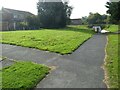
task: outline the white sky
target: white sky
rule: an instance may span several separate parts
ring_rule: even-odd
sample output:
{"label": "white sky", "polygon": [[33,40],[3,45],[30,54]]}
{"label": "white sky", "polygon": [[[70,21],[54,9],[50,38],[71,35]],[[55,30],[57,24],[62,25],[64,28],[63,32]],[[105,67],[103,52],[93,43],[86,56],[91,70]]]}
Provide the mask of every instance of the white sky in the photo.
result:
{"label": "white sky", "polygon": [[[101,14],[106,14],[106,12],[107,8],[105,6],[107,1],[110,1],[108,0],[69,0],[70,6],[71,4],[74,8],[72,13],[71,18],[81,18],[83,16],[88,16],[89,14],[89,12],[93,12],[93,13],[97,12]],[[3,5],[4,8],[7,8],[19,10],[28,11],[34,14],[37,14],[37,4],[38,0],[0,0],[0,9]]]}

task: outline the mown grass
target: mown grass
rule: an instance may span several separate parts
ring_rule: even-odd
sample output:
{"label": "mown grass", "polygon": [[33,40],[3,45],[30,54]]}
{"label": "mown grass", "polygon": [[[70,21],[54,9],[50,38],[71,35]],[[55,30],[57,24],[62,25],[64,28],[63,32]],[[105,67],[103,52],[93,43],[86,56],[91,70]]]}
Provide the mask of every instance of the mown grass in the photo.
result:
{"label": "mown grass", "polygon": [[120,29],[118,29],[118,25],[109,25],[109,27],[108,28],[104,28],[107,30],[111,32],[116,32]]}
{"label": "mown grass", "polygon": [[81,29],[81,26],[69,26],[69,27],[62,29],[48,29],[36,30],[20,31],[1,32],[2,34],[2,39],[1,37],[2,41],[0,42],[10,44],[23,46],[27,47],[36,48],[41,50],[45,50],[55,52],[57,52],[61,54],[67,54],[71,53],[77,48],[85,41],[90,38],[93,34],[94,33],[93,31],[88,29],[84,26],[83,25]]}
{"label": "mown grass", "polygon": [[[120,65],[118,65],[120,62],[119,60],[118,62],[118,53],[120,53],[120,50],[117,48],[120,47],[120,42],[118,40],[118,36],[120,36],[120,35],[116,34],[111,35],[113,34],[109,35],[108,36],[108,41],[107,50],[106,48],[107,52],[106,66],[108,78],[107,81],[110,88],[118,88],[119,85],[117,85],[120,83],[120,80],[119,80],[118,75],[120,75],[119,69],[118,66]],[[112,25],[109,29],[113,31],[117,30],[115,29],[118,28],[113,26],[112,28]],[[119,81],[119,83],[118,84],[118,79]],[[113,30],[114,28],[115,30]]]}
{"label": "mown grass", "polygon": [[43,79],[49,72],[50,69],[46,66],[30,62],[16,62],[16,63],[10,66],[6,67],[2,69],[2,72],[1,71],[0,74],[2,73],[2,87],[4,89],[11,89],[9,88],[13,89],[18,88],[18,89],[22,88],[20,89],[25,88],[23,89],[28,88],[33,88],[37,85],[39,81]]}

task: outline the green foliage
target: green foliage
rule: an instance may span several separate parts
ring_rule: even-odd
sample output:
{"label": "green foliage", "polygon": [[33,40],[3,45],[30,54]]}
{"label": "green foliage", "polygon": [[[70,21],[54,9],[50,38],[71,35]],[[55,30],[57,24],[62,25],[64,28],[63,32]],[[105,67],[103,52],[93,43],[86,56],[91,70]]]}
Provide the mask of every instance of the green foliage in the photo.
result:
{"label": "green foliage", "polygon": [[88,21],[87,19],[88,23],[89,24],[106,24],[107,16],[108,15],[101,15],[98,13],[90,13],[88,17]]}
{"label": "green foliage", "polygon": [[81,20],[83,25],[87,25],[88,23],[88,17],[86,16],[84,17],[82,17]]}
{"label": "green foliage", "polygon": [[120,1],[118,2],[107,2],[106,5],[107,9],[108,7],[107,13],[110,14],[110,18],[111,22],[116,23],[114,24],[118,24],[120,21],[120,11],[119,13],[120,7]]}
{"label": "green foliage", "polygon": [[43,65],[38,64],[30,62],[16,62],[16,63],[10,66],[3,68],[1,73],[0,74],[2,73],[2,87],[3,89],[7,88],[11,89],[9,88],[16,88],[20,89],[21,87],[21,89],[25,88],[23,89],[28,88],[34,88],[40,80],[42,80],[46,75],[47,74],[49,73],[49,68]]}
{"label": "green foliage", "polygon": [[28,29],[39,29],[40,27],[39,19],[38,16],[28,16],[27,19],[28,25]]}
{"label": "green foliage", "polygon": [[108,27],[104,28],[111,32],[116,32],[120,29],[118,29],[118,25],[108,25]]}
{"label": "green foliage", "polygon": [[101,23],[101,15],[98,13],[92,14],[94,13],[90,13],[89,17],[88,18],[88,23],[91,24],[97,24]]}
{"label": "green foliage", "polygon": [[18,22],[17,24],[19,27],[20,28],[24,30],[25,29],[27,29],[28,25],[28,23],[26,22]]}
{"label": "green foliage", "polygon": [[62,0],[58,0],[58,2],[47,2],[41,1],[37,3],[38,12],[38,16],[40,21],[40,26],[43,28],[54,28],[65,27],[67,23],[67,22],[69,19],[72,11],[72,7],[68,6],[68,3],[67,2],[63,3]]}
{"label": "green foliage", "polygon": [[[120,76],[120,73],[118,67],[119,62],[118,59],[118,53],[120,53],[120,50],[119,52],[118,47],[120,47],[120,42],[118,40],[118,36],[120,35],[116,34],[117,35],[113,34],[115,35],[109,35],[108,38],[107,55],[107,59],[106,60],[107,64],[106,64],[108,79],[108,83],[111,89],[112,88],[118,88],[119,84],[118,86],[118,79],[120,83],[120,80],[118,78],[118,73]],[[116,31],[116,29],[117,28],[110,26],[109,30],[110,28],[112,31],[113,27]]]}
{"label": "green foliage", "polygon": [[79,46],[85,41],[92,36],[93,32],[92,30],[86,28],[86,27],[82,26],[82,29],[81,26],[71,26],[73,27],[69,27],[64,29],[48,29],[29,31],[16,31],[6,32],[2,32],[2,43],[14,44],[17,45],[29,47],[36,48],[42,50],[46,50],[60,53],[61,54],[66,54],[71,53]]}

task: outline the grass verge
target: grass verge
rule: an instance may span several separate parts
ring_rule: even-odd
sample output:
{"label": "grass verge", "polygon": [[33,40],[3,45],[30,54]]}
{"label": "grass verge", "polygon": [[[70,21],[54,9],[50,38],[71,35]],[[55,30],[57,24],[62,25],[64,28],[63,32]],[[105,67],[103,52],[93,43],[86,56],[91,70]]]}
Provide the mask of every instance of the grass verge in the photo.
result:
{"label": "grass verge", "polygon": [[[120,50],[117,48],[120,47],[120,42],[118,42],[118,37],[120,37],[120,35],[118,34],[112,34],[114,35],[110,34],[112,35],[108,35],[108,44],[106,49],[107,53],[106,64],[105,66],[107,71],[107,83],[110,88],[118,88],[119,87],[118,83],[119,85],[120,81],[118,77],[119,73],[120,74],[118,66],[119,66],[118,63],[119,65],[120,61],[118,61],[118,53],[120,53]],[[112,29],[114,28],[113,26]]]}
{"label": "grass verge", "polygon": [[109,28],[104,28],[111,32],[116,32],[120,29],[118,29],[118,25],[109,25]]}
{"label": "grass verge", "polygon": [[2,87],[3,89],[10,88],[8,89],[13,88],[34,88],[40,80],[41,80],[48,74],[50,69],[46,66],[30,62],[16,62],[16,63],[10,66],[3,68],[1,73],[0,74],[2,73]]}
{"label": "grass verge", "polygon": [[82,26],[83,30],[82,28],[81,30],[81,26],[69,26],[69,27],[62,29],[48,29],[36,30],[20,31],[1,32],[2,34],[2,39],[1,37],[2,41],[0,42],[5,43],[15,45],[27,47],[40,49],[41,50],[45,50],[55,52],[57,52],[61,54],[67,54],[71,53],[77,48],[85,41],[91,37],[94,33],[92,30],[89,30],[85,27],[87,26]]}

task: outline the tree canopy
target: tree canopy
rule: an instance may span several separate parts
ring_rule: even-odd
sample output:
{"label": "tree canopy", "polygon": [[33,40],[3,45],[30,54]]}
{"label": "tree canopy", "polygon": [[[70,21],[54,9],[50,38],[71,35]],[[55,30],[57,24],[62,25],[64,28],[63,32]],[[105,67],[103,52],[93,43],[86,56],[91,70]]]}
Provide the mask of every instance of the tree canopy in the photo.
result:
{"label": "tree canopy", "polygon": [[40,26],[38,16],[28,16],[27,19],[27,21],[29,29],[39,29]]}
{"label": "tree canopy", "polygon": [[118,2],[107,2],[106,5],[107,9],[108,7],[107,13],[110,14],[110,19],[113,23],[117,23],[120,22],[120,1]]}
{"label": "tree canopy", "polygon": [[89,15],[87,19],[89,25],[90,24],[105,24],[106,23],[107,15],[103,14],[105,15],[102,15],[98,13],[89,13]]}
{"label": "tree canopy", "polygon": [[72,7],[68,6],[68,3],[66,2],[62,2],[62,0],[58,0],[58,2],[46,2],[43,0],[44,1],[40,1],[37,3],[38,13],[38,17],[40,22],[40,26],[43,28],[54,28],[65,27],[67,23],[67,22],[69,19],[72,11]]}

